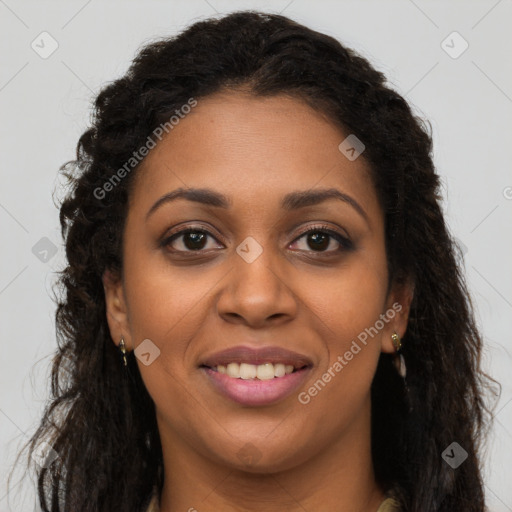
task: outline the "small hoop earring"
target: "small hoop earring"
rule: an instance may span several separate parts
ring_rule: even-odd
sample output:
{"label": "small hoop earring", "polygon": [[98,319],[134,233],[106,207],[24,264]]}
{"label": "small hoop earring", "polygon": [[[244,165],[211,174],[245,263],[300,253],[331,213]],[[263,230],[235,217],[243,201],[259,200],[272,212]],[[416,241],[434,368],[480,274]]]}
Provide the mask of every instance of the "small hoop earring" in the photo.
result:
{"label": "small hoop earring", "polygon": [[122,337],[119,343],[119,348],[122,354],[123,358],[124,366],[127,366],[126,351],[124,339]]}
{"label": "small hoop earring", "polygon": [[397,370],[401,377],[405,379],[406,375],[406,367],[404,358],[403,354],[399,353],[402,347],[402,343],[400,338],[395,331],[391,336],[392,340],[396,353],[394,357],[393,362]]}
{"label": "small hoop earring", "polygon": [[391,336],[394,347],[397,353],[398,352],[399,352],[402,346],[401,340],[395,331]]}

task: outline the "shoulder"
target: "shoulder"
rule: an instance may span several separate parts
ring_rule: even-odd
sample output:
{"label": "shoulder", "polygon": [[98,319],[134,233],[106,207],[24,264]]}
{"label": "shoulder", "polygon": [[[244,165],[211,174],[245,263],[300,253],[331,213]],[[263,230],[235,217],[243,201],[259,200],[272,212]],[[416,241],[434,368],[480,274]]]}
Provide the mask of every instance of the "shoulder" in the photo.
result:
{"label": "shoulder", "polygon": [[377,511],[378,512],[400,512],[400,508],[398,503],[394,498],[390,497],[388,497],[388,498],[384,500]]}
{"label": "shoulder", "polygon": [[142,512],[159,512],[160,508],[159,505],[159,501],[158,494],[156,488],[154,488],[146,508],[143,509]]}
{"label": "shoulder", "polygon": [[[400,508],[397,501],[391,497],[387,497],[381,504],[377,512],[400,512]],[[143,512],[159,512],[159,504],[158,495],[155,488],[154,489],[147,507]]]}

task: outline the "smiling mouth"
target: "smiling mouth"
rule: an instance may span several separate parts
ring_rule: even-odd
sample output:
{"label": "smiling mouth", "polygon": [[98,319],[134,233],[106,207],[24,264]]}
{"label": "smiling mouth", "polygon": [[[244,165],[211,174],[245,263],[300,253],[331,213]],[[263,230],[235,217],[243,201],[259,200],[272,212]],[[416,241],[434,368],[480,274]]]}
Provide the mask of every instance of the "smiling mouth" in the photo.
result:
{"label": "smiling mouth", "polygon": [[290,364],[274,363],[270,362],[256,365],[248,363],[231,362],[225,365],[209,366],[203,365],[202,368],[207,368],[219,373],[224,374],[233,379],[254,380],[265,380],[278,379],[306,368],[308,365],[300,365],[295,366]]}

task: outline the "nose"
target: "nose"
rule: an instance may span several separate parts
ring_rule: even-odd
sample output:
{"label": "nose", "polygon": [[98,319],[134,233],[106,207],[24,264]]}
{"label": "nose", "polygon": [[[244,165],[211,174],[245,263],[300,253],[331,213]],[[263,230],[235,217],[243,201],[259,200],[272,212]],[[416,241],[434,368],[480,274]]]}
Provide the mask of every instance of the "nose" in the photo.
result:
{"label": "nose", "polygon": [[225,287],[221,291],[217,303],[218,314],[227,322],[245,324],[253,328],[260,328],[271,325],[276,325],[288,322],[295,318],[298,307],[298,300],[293,290],[294,286],[284,270],[284,264],[277,264],[278,257],[272,255],[270,249],[264,249],[260,256],[252,262],[247,262],[235,252],[232,270],[226,277]]}

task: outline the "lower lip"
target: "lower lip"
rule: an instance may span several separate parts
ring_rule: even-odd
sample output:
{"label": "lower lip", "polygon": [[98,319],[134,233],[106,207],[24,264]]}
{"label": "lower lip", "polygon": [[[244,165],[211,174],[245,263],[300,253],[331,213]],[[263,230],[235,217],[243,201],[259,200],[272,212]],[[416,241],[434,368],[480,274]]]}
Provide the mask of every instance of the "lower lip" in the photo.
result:
{"label": "lower lip", "polygon": [[279,401],[287,397],[303,384],[307,377],[310,369],[306,367],[281,377],[266,380],[233,378],[206,367],[201,367],[201,369],[208,376],[209,380],[221,394],[242,405],[251,406],[261,406],[271,404]]}

